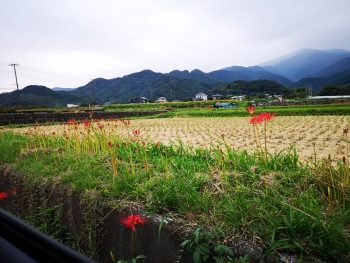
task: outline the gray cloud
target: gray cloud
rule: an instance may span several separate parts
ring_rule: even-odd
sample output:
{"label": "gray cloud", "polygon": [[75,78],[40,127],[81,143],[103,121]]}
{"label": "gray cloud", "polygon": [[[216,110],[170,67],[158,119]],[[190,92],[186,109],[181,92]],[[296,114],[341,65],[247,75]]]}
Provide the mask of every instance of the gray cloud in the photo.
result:
{"label": "gray cloud", "polygon": [[142,1],[90,0],[50,0],[1,0],[0,5],[0,92],[12,90],[14,81],[13,73],[7,63],[19,62],[18,74],[21,87],[31,84],[40,84],[49,86],[74,87],[81,85],[96,77],[110,78],[120,76],[144,69],[166,72],[175,69],[190,69],[199,68],[205,71],[209,71],[232,65],[254,65],[304,47],[321,49],[340,48],[350,49],[350,17],[347,12],[350,8],[350,0],[283,0],[254,0],[236,1],[220,0],[159,1],[153,0]]}

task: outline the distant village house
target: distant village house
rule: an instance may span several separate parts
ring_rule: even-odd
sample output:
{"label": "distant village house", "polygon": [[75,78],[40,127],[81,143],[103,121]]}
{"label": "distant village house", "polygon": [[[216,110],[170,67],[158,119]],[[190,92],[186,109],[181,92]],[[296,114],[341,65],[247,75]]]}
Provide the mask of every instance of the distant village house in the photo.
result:
{"label": "distant village house", "polygon": [[79,105],[73,104],[67,104],[67,108],[72,108],[79,107]]}
{"label": "distant village house", "polygon": [[167,102],[167,101],[166,97],[160,97],[154,102],[158,103],[162,103]]}
{"label": "distant village house", "polygon": [[274,95],[274,97],[275,101],[279,102],[283,102],[283,96],[281,95]]}
{"label": "distant village house", "polygon": [[139,97],[135,98],[132,98],[130,101],[130,103],[148,103],[149,101],[147,98],[143,97]]}
{"label": "distant village house", "polygon": [[246,95],[241,95],[237,96],[235,96],[229,97],[233,100],[243,101],[246,97]]}
{"label": "distant village house", "polygon": [[205,93],[201,92],[199,94],[198,92],[195,96],[194,100],[201,101],[207,101],[208,99],[208,97]]}

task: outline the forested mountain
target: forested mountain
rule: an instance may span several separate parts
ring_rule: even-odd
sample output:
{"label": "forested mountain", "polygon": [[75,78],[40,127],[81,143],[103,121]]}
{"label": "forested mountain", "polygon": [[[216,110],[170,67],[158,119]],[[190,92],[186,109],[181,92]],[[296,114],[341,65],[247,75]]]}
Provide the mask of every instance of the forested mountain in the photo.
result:
{"label": "forested mountain", "polygon": [[350,70],[348,70],[326,77],[316,77],[304,78],[293,84],[294,87],[311,87],[313,90],[313,92],[317,92],[321,90],[322,88],[331,84],[338,85],[342,85],[350,83]]}
{"label": "forested mountain", "polygon": [[274,81],[268,80],[259,80],[255,81],[237,81],[230,83],[226,83],[216,86],[208,93],[212,94],[219,93],[225,95],[225,94],[236,95],[241,95],[243,94],[251,96],[264,95],[264,94],[279,95],[283,93],[287,88],[278,83]]}
{"label": "forested mountain", "polygon": [[62,91],[60,92],[56,92],[44,86],[30,85],[18,91],[12,91],[14,92],[0,94],[0,106],[3,107],[15,106],[19,105],[23,107],[24,106],[64,106],[69,103],[82,103],[86,101],[86,98],[67,93]]}
{"label": "forested mountain", "polygon": [[143,96],[153,100],[160,96],[164,96],[170,99],[177,99],[192,98],[198,91],[206,91],[218,82],[209,83],[205,81],[189,78],[184,78],[174,77],[168,74],[157,73],[150,70],[145,70],[140,72],[131,74],[123,77],[108,80],[104,79],[96,79],[84,86],[77,89],[77,90],[70,92],[79,96],[94,97],[99,104],[109,101],[120,102],[128,102],[131,98]]}
{"label": "forested mountain", "polygon": [[318,95],[323,96],[331,96],[346,95],[350,95],[350,83],[343,85],[330,85],[325,87],[320,91]]}

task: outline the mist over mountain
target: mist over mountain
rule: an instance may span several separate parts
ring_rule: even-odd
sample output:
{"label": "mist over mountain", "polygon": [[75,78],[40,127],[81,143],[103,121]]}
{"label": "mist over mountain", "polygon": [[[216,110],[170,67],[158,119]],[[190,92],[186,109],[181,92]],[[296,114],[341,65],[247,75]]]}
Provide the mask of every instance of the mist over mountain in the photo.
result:
{"label": "mist over mountain", "polygon": [[329,76],[327,77],[310,77],[302,79],[293,84],[293,87],[311,87],[314,93],[319,91],[326,86],[331,84],[336,85],[342,85],[350,83],[350,70],[346,70]]}
{"label": "mist over mountain", "polygon": [[350,51],[338,49],[329,50],[302,49],[283,57],[263,63],[260,66],[273,73],[278,74],[287,78],[293,81],[297,81],[303,78],[311,76],[316,76],[317,74],[338,61],[348,57],[350,57]]}
{"label": "mist over mountain", "polygon": [[342,59],[331,65],[321,71],[316,73],[315,76],[326,77],[328,77],[335,74],[347,71],[350,71],[350,57],[345,57],[347,58]]}
{"label": "mist over mountain", "polygon": [[237,78],[237,77],[231,79],[230,81],[241,80],[272,80],[277,82],[285,86],[289,86],[293,83],[289,79],[281,75],[276,74],[269,71],[262,67],[258,66],[243,67],[241,66],[233,66],[222,69],[229,72],[233,75],[235,74],[239,75],[239,73],[242,77],[241,78]]}
{"label": "mist over mountain", "polygon": [[75,88],[66,88],[56,87],[51,89],[54,91],[68,91],[66,92],[72,91],[77,89]]}

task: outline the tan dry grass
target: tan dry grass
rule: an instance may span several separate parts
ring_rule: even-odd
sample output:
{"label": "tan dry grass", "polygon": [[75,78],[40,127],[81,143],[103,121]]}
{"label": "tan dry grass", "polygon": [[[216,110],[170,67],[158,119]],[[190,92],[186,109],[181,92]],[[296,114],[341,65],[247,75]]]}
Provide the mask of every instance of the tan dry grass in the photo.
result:
{"label": "tan dry grass", "polygon": [[[227,144],[236,149],[240,150],[244,149],[250,151],[254,150],[255,145],[254,141],[253,128],[249,123],[249,119],[240,117],[230,117],[226,118],[218,117],[212,117],[208,118],[182,118],[160,119],[144,119],[132,120],[130,126],[126,126],[119,121],[104,122],[105,131],[111,136],[119,135],[124,136],[133,136],[132,131],[138,128],[141,132],[140,137],[145,140],[167,144],[180,140],[185,144],[197,147],[222,146],[224,137]],[[276,153],[287,148],[292,145],[296,147],[302,160],[309,160],[314,158],[314,148],[318,159],[331,155],[333,159],[341,159],[346,153],[345,144],[339,141],[343,135],[343,128],[349,127],[350,116],[290,116],[286,117],[276,117],[268,123],[268,140],[267,144],[268,148],[271,153]],[[23,133],[32,133],[49,135],[54,134],[63,135],[67,125],[54,125],[48,126],[12,129],[13,131]],[[263,134],[262,125],[260,125],[261,139]],[[79,128],[84,129],[81,123]]]}

